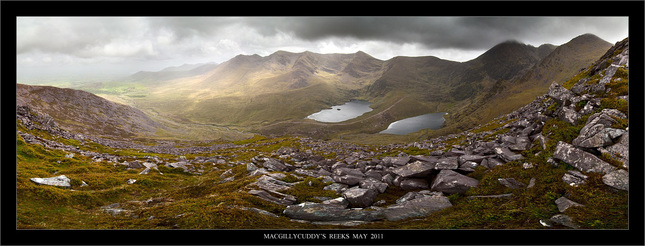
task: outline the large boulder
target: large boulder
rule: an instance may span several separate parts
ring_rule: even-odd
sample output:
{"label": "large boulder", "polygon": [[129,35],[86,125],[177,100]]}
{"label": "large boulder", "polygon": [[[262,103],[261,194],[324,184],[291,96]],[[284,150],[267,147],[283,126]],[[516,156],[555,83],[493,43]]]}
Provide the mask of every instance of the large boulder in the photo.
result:
{"label": "large boulder", "polygon": [[449,194],[460,193],[464,193],[470,188],[476,187],[478,185],[479,181],[473,178],[463,175],[451,170],[442,170],[436,177],[431,187],[432,190],[440,191]]}
{"label": "large boulder", "polygon": [[433,170],[435,168],[435,164],[427,162],[420,161],[417,161],[395,169],[392,172],[397,175],[405,178],[418,177],[424,177],[430,174]]}
{"label": "large boulder", "polygon": [[552,158],[558,159],[570,165],[575,167],[579,170],[585,172],[592,172],[603,173],[605,174],[614,171],[616,168],[592,154],[582,150],[578,149],[574,146],[563,141],[559,141],[557,145],[554,153]]}
{"label": "large boulder", "polygon": [[452,206],[452,205],[447,197],[440,195],[431,195],[406,201],[399,204],[391,205],[386,208],[383,213],[388,220],[392,221],[396,221],[408,218],[426,216],[432,213]]}
{"label": "large boulder", "polygon": [[47,178],[32,178],[29,180],[37,184],[54,186],[65,187],[71,187],[70,183],[71,179],[70,179],[64,175],[59,176]]}
{"label": "large boulder", "polygon": [[341,206],[330,204],[324,204],[318,203],[307,202],[299,204],[285,207],[287,208],[282,212],[288,217],[294,219],[312,221],[373,221],[382,220],[384,217],[382,210],[370,210],[364,209],[360,210],[352,209],[346,209]]}
{"label": "large boulder", "polygon": [[378,192],[372,189],[367,189],[358,187],[354,187],[344,191],[342,194],[343,196],[349,203],[353,207],[367,207],[371,205],[378,194]]}

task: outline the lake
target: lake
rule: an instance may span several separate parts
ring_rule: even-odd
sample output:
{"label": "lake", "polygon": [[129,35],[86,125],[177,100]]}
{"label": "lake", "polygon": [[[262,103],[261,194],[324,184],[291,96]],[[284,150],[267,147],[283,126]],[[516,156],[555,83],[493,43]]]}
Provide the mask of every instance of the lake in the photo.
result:
{"label": "lake", "polygon": [[437,129],[441,128],[445,120],[443,116],[448,113],[442,112],[434,113],[426,114],[397,121],[390,124],[386,130],[379,132],[383,133],[399,135],[404,135],[424,129]]}
{"label": "lake", "polygon": [[312,119],[321,122],[326,122],[331,123],[340,122],[352,119],[360,116],[373,110],[370,107],[371,103],[367,101],[361,100],[352,100],[342,105],[332,106],[332,109],[325,109],[318,112],[310,115],[305,118]]}

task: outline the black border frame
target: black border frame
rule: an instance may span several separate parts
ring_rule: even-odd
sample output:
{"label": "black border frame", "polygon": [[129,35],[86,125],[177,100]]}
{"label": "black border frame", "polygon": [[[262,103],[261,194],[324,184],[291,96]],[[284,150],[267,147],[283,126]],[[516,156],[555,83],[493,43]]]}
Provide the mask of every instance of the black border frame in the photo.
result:
{"label": "black border frame", "polygon": [[[452,245],[644,245],[643,210],[643,159],[643,95],[643,35],[645,1],[570,1],[566,2],[546,1],[495,2],[473,1],[400,1],[396,2],[376,1],[307,1],[303,2],[287,1],[274,2],[262,1],[88,1],[1,1],[2,57],[2,97],[4,145],[1,165],[2,181],[2,196],[0,206],[4,218],[1,220],[0,243],[6,245],[206,245],[233,244],[267,244],[271,245],[294,244],[330,244]],[[629,16],[630,60],[630,89],[632,96],[630,102],[632,128],[630,150],[632,162],[631,172],[630,221],[628,230],[396,230],[188,230],[16,230],[15,225],[15,170],[14,160],[15,144],[6,134],[12,134],[15,111],[15,82],[16,16],[76,16],[86,16],[344,16],[366,15],[377,16],[601,16]],[[263,239],[265,233],[277,234],[342,233],[377,233],[385,235],[383,240],[333,240]]]}

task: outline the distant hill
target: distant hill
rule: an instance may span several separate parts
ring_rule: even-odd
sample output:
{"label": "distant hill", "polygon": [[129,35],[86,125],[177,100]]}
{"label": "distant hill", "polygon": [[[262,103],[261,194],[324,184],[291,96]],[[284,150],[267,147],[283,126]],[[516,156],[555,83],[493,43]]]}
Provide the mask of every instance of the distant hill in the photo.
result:
{"label": "distant hill", "polygon": [[179,66],[175,67],[171,67],[165,68],[159,71],[154,72],[146,71],[140,71],[122,80],[127,81],[136,81],[140,82],[145,81],[162,81],[175,79],[180,78],[196,76],[208,72],[214,68],[219,64],[213,63],[209,63],[205,64],[186,64]]}
{"label": "distant hill", "polygon": [[36,111],[49,115],[54,118],[61,128],[69,131],[98,136],[117,137],[133,137],[153,134],[163,126],[150,118],[138,109],[125,105],[112,102],[85,91],[45,86],[34,86],[17,84],[17,106],[27,106]]}

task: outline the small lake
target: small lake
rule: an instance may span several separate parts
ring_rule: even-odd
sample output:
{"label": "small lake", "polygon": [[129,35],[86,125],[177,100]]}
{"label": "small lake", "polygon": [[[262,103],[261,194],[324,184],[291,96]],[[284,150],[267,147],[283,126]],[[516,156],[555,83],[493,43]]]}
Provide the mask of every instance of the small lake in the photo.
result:
{"label": "small lake", "polygon": [[373,110],[370,107],[371,103],[367,101],[361,100],[352,100],[342,105],[332,106],[332,109],[325,109],[318,112],[310,115],[305,118],[312,119],[320,122],[324,122],[333,123],[340,122],[352,119],[360,116]]}
{"label": "small lake", "polygon": [[426,114],[397,121],[390,124],[386,130],[379,132],[383,133],[399,135],[404,135],[424,129],[431,129],[435,130],[441,128],[445,120],[443,116],[448,113],[442,112],[434,113]]}

